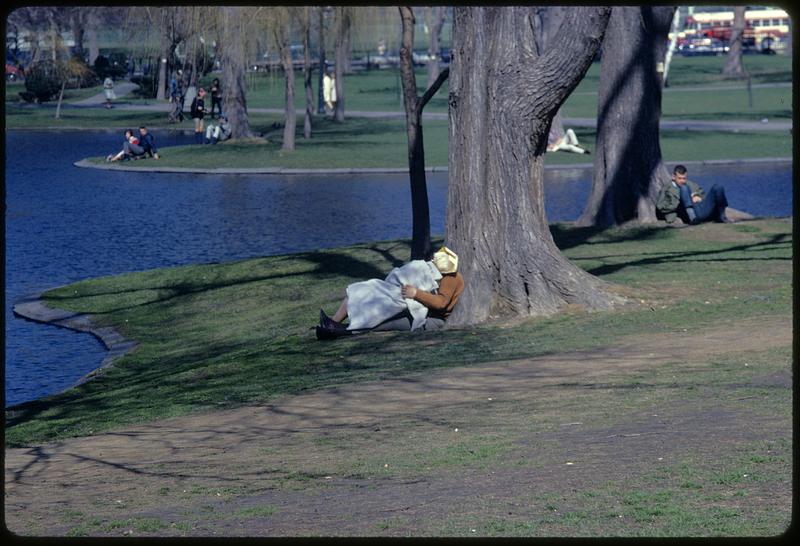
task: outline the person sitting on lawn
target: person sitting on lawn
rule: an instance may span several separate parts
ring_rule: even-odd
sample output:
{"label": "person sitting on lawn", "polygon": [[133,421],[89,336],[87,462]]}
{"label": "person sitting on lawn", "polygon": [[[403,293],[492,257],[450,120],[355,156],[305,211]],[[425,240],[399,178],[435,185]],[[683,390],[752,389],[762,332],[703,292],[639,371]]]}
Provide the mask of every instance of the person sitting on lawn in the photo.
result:
{"label": "person sitting on lawn", "polygon": [[143,158],[145,153],[144,149],[140,144],[139,140],[131,129],[125,131],[124,136],[123,149],[116,154],[111,154],[105,159],[109,162],[114,162],[118,161]]}
{"label": "person sitting on lawn", "polygon": [[548,137],[548,142],[546,150],[548,152],[562,151],[583,154],[590,154],[589,150],[581,146],[578,141],[576,134],[572,129],[567,129],[563,134],[559,135],[557,131],[552,127]]}
{"label": "person sitting on lawn", "polygon": [[[317,339],[328,339],[370,331],[385,331],[392,330],[407,331],[434,330],[441,329],[453,310],[465,286],[463,277],[457,272],[458,256],[450,249],[443,247],[433,255],[432,261],[414,260],[391,271],[385,280],[373,279],[348,285],[345,297],[333,317],[329,317],[320,308],[320,324],[316,328]],[[345,325],[342,321],[349,317],[349,324]]]}
{"label": "person sitting on lawn", "polygon": [[155,159],[159,159],[159,155],[155,146],[153,134],[149,133],[145,126],[139,126],[139,145],[143,148],[146,155]]}
{"label": "person sitting on lawn", "polygon": [[219,122],[217,125],[211,124],[207,127],[205,134],[205,144],[215,144],[218,142],[227,140],[231,137],[232,131],[232,127],[227,117],[224,113],[220,113]]}
{"label": "person sitting on lawn", "polygon": [[674,169],[670,183],[664,185],[658,193],[656,204],[657,213],[668,223],[673,223],[679,218],[686,223],[694,225],[711,220],[724,223],[730,222],[726,214],[728,203],[723,186],[715,184],[710,189],[707,196],[701,187],[688,179],[688,171],[684,165],[677,165]]}

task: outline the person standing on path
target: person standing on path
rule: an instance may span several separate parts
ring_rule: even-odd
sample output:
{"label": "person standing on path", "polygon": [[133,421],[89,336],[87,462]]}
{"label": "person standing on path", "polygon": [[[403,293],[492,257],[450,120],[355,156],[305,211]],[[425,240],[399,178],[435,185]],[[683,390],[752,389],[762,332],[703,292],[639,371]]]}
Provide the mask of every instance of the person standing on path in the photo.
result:
{"label": "person standing on path", "polygon": [[323,78],[323,98],[327,113],[333,113],[335,108],[336,100],[335,76],[330,73],[330,69],[326,65],[325,74]]}
{"label": "person standing on path", "polygon": [[211,97],[211,117],[214,118],[215,107],[216,105],[218,113],[221,117],[222,113],[221,102],[221,88],[220,83],[218,78],[214,78],[210,87]]}
{"label": "person standing on path", "polygon": [[664,185],[659,192],[656,202],[656,209],[664,218],[666,222],[673,223],[679,217],[687,224],[695,225],[710,220],[726,223],[730,222],[726,214],[727,200],[723,186],[715,184],[710,189],[707,196],[701,187],[688,179],[688,171],[684,165],[677,165],[674,169],[670,183]]}
{"label": "person standing on path", "polygon": [[110,75],[105,78],[103,85],[106,101],[105,108],[109,109],[113,108],[111,101],[116,99],[116,96],[114,92],[114,84],[113,80]]}
{"label": "person standing on path", "polygon": [[195,142],[198,144],[203,144],[204,136],[204,119],[205,109],[204,98],[206,94],[204,88],[199,88],[197,95],[192,101],[190,110],[192,119],[194,120]]}

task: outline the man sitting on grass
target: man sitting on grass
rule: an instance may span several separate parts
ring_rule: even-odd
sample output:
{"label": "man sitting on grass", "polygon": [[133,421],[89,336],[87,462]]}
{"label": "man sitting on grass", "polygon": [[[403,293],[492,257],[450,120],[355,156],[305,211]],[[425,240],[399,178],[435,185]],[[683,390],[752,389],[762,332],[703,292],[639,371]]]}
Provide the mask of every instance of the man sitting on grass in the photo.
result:
{"label": "man sitting on grass", "polygon": [[[345,298],[332,318],[320,310],[320,324],[316,328],[317,339],[328,339],[370,331],[385,331],[389,330],[408,331],[439,330],[453,310],[464,287],[463,277],[457,272],[458,258],[456,254],[444,246],[438,252],[434,253],[432,261],[414,260],[403,266],[392,270],[385,280],[373,279],[348,285]],[[348,316],[350,320],[348,326],[342,323]]]}
{"label": "man sitting on grass", "polygon": [[701,187],[688,179],[688,172],[685,166],[677,165],[674,169],[671,183],[664,185],[659,192],[656,203],[657,212],[669,223],[673,223],[678,218],[691,225],[695,225],[710,220],[726,223],[730,222],[726,214],[726,208],[728,204],[723,186],[714,184],[711,188],[707,197]]}
{"label": "man sitting on grass", "polygon": [[154,138],[152,134],[150,134],[145,126],[139,126],[139,145],[143,148],[146,155],[155,159],[160,159],[154,142]]}
{"label": "man sitting on grass", "polygon": [[212,124],[207,127],[205,135],[205,144],[215,144],[220,141],[228,140],[231,136],[232,132],[232,127],[226,115],[224,114],[220,114],[218,126]]}

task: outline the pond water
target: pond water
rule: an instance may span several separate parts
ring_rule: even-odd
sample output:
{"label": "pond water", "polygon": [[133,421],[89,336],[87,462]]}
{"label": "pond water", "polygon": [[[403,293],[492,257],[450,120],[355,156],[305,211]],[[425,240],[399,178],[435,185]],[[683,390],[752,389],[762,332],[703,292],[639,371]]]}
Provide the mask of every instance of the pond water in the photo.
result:
{"label": "pond water", "polygon": [[[156,174],[106,171],[73,167],[73,162],[88,156],[104,155],[120,148],[120,134],[108,132],[52,132],[10,131],[6,133],[6,192],[5,393],[7,406],[63,390],[98,366],[104,357],[104,347],[92,336],[14,318],[11,308],[19,298],[83,279],[134,271],[195,263],[223,262],[243,258],[335,247],[367,241],[409,237],[412,226],[407,175],[327,175],[299,176]],[[690,167],[691,178],[706,186],[724,182],[731,205],[756,215],[787,216],[792,213],[791,164],[781,165]],[[571,221],[579,215],[589,192],[591,173],[584,169],[559,169],[546,171],[546,210],[550,221]],[[443,234],[448,173],[435,173],[428,176],[432,234]],[[189,143],[191,136],[155,131],[159,147]]]}

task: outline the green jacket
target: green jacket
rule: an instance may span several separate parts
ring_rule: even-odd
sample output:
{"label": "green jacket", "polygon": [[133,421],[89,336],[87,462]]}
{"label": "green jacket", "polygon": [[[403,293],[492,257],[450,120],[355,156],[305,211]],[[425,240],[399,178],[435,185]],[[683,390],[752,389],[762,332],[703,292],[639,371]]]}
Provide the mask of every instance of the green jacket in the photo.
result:
{"label": "green jacket", "polygon": [[[673,223],[678,218],[677,211],[680,204],[680,196],[679,189],[671,182],[663,185],[657,197],[656,204],[656,210],[663,215],[666,222]],[[694,182],[687,180],[687,184],[691,192],[692,196],[698,196],[704,199],[704,192],[702,188]]]}

